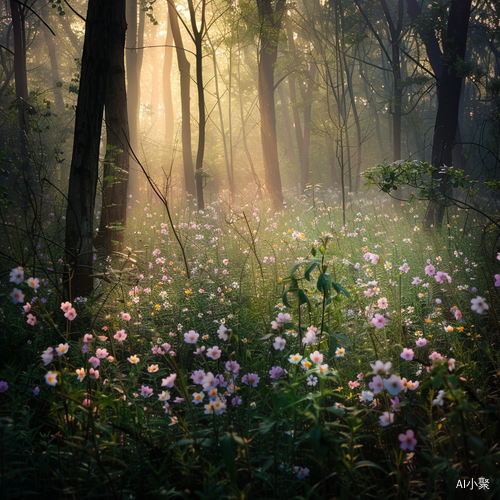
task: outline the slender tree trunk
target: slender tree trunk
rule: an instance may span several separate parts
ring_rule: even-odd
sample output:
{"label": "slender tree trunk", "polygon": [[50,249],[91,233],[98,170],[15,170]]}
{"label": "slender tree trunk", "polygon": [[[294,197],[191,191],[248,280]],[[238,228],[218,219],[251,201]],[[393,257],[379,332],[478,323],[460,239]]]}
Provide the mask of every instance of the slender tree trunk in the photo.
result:
{"label": "slender tree trunk", "polygon": [[[165,118],[165,137],[167,146],[170,147],[174,140],[174,117],[172,97],[171,75],[173,60],[173,38],[171,24],[169,14],[167,25],[167,32],[165,44],[163,74],[163,98]],[[169,4],[168,8],[171,8]]]}
{"label": "slender tree trunk", "polygon": [[258,87],[261,124],[261,138],[262,142],[266,187],[270,195],[275,208],[281,211],[283,200],[277,143],[276,126],[276,118],[274,96],[274,66],[277,60],[278,39],[281,28],[281,20],[286,4],[285,0],[278,0],[274,9],[271,0],[259,0],[258,5],[261,26],[260,41],[260,47],[258,51]]}
{"label": "slender tree trunk", "polygon": [[[65,108],[64,102],[60,88],[62,85],[59,73],[59,71],[56,50],[56,45],[51,33],[50,33],[46,27],[43,27],[44,38],[48,49],[51,66],[52,80],[54,100],[56,108],[60,113],[64,112]],[[44,12],[44,7],[38,11],[41,18],[46,21],[47,17]]]}
{"label": "slender tree trunk", "polygon": [[288,100],[285,94],[284,87],[279,84],[278,89],[278,95],[282,105],[278,107],[281,109],[282,117],[282,121],[285,127],[286,135],[286,142],[285,147],[286,155],[293,166],[297,167],[301,163],[297,161],[294,145],[291,127],[291,121],[288,109]]}
{"label": "slender tree trunk", "polygon": [[190,64],[186,57],[182,40],[179,28],[176,8],[173,0],[169,0],[169,19],[176,50],[178,64],[180,75],[181,99],[182,125],[182,145],[185,185],[185,189],[189,195],[195,196],[196,191],[192,153],[190,115]]}
{"label": "slender tree trunk", "polygon": [[129,164],[129,138],[125,76],[124,54],[126,25],[125,14],[125,0],[115,0],[117,4],[117,10],[110,29],[110,68],[107,85],[105,104],[105,112],[107,147],[107,154],[111,154],[114,148],[123,151],[114,155],[104,164],[103,179],[103,196],[101,217],[99,231],[94,242],[96,247],[102,246],[107,256],[114,252],[123,250],[124,234],[126,226],[127,203]]}
{"label": "slender tree trunk", "polygon": [[89,296],[93,290],[93,263],[94,211],[98,174],[99,152],[103,113],[110,62],[110,26],[120,10],[117,6],[120,0],[89,0],[84,43],[80,84],[76,111],[74,140],[69,182],[65,240],[68,275],[64,282],[70,298],[78,296]]}

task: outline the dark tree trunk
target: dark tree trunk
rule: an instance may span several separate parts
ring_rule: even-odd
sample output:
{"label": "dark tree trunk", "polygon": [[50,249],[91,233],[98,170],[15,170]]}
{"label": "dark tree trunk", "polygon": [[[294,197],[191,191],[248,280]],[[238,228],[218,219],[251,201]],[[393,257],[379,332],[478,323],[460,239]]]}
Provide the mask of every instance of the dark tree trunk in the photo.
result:
{"label": "dark tree trunk", "polygon": [[277,60],[277,54],[279,35],[281,28],[281,20],[286,4],[285,0],[278,0],[274,9],[271,0],[257,0],[261,27],[260,38],[260,47],[258,51],[258,87],[261,124],[261,135],[266,187],[270,195],[275,208],[281,210],[283,201],[277,144],[276,125],[276,117],[274,97],[274,66]]}
{"label": "dark tree trunk", "polygon": [[93,290],[93,257],[94,217],[95,199],[98,175],[99,147],[110,60],[111,25],[118,11],[119,0],[89,0],[88,6],[80,82],[75,121],[75,129],[69,181],[65,239],[66,251],[66,260],[69,274],[65,282],[66,289],[69,293],[69,298],[80,296],[89,296]]}
{"label": "dark tree trunk", "polygon": [[[439,168],[443,166],[451,167],[453,163],[452,153],[458,125],[460,98],[463,78],[459,71],[459,63],[464,60],[467,40],[468,27],[472,0],[451,0],[446,37],[443,41],[443,62],[442,78],[438,88],[438,105],[432,147],[432,165]],[[424,224],[428,229],[433,224],[441,224],[444,214],[444,200],[431,200],[425,217]],[[439,197],[445,197],[448,193],[450,188],[447,175],[439,172],[435,174],[435,179],[441,181]]]}
{"label": "dark tree trunk", "polygon": [[[113,156],[104,165],[102,210],[99,231],[94,243],[96,247],[101,246],[109,257],[113,251],[123,251],[124,235],[126,224],[128,181],[129,169],[129,138],[125,76],[124,54],[126,26],[125,13],[125,0],[116,0],[116,14],[110,29],[109,49],[110,53],[110,67],[107,84],[105,104],[106,135],[107,141],[107,153]],[[112,153],[112,148],[124,151],[117,154]]]}
{"label": "dark tree trunk", "polygon": [[176,49],[177,58],[180,75],[181,99],[182,129],[182,146],[185,186],[186,191],[190,195],[195,196],[196,192],[194,173],[194,168],[192,155],[190,113],[190,64],[186,57],[182,40],[179,28],[176,8],[173,0],[170,0],[168,9],[170,25],[172,29],[172,33]]}

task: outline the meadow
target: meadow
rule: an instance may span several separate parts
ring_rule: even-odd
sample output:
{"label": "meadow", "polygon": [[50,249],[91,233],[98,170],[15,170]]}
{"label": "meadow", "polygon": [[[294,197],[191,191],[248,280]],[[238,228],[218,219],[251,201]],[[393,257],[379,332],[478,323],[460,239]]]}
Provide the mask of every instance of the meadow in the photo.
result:
{"label": "meadow", "polygon": [[161,204],[130,202],[126,251],[107,261],[96,253],[96,289],[92,297],[62,297],[64,265],[58,243],[64,221],[57,209],[42,215],[37,232],[11,228],[0,249],[6,263],[0,286],[0,353],[0,497],[5,498],[39,498],[362,499],[500,498],[498,404],[500,385],[499,353],[500,253],[497,230],[473,210],[449,208],[442,228],[423,230],[424,202],[401,203],[371,191],[362,199],[349,196],[344,227],[338,197],[318,187],[297,198],[288,192],[280,213],[261,201],[234,211],[221,200],[199,211],[183,201],[171,207],[181,248]]}

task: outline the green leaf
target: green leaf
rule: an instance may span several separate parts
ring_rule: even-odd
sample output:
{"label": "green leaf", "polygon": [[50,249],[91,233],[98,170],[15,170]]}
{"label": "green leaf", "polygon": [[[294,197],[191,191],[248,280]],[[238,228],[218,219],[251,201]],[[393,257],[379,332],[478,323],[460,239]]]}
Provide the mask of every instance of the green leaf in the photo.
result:
{"label": "green leaf", "polygon": [[317,288],[319,292],[326,294],[330,291],[331,286],[331,282],[330,278],[329,273],[321,273],[318,278],[317,283]]}
{"label": "green leaf", "polygon": [[338,294],[341,293],[345,295],[346,297],[350,298],[350,294],[349,293],[343,286],[338,283],[332,281],[331,283],[333,287]]}
{"label": "green leaf", "polygon": [[316,262],[312,262],[307,268],[304,274],[304,276],[307,281],[310,281],[311,279],[311,273],[318,265],[318,263]]}
{"label": "green leaf", "polygon": [[282,301],[285,306],[290,308],[291,307],[289,303],[287,298],[288,292],[288,291],[283,292]]}
{"label": "green leaf", "polygon": [[300,289],[298,293],[299,299],[299,304],[302,305],[308,302],[308,299],[304,290]]}

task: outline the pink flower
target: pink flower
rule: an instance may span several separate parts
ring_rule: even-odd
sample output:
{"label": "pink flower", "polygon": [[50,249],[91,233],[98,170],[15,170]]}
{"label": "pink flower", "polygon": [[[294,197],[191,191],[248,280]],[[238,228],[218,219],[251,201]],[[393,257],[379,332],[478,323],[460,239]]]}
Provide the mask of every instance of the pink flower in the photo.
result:
{"label": "pink flower", "polygon": [[383,298],[378,299],[377,304],[380,309],[387,309],[388,305],[388,303],[387,298],[383,297]]}
{"label": "pink flower", "polygon": [[257,374],[251,373],[249,373],[242,378],[242,382],[255,388],[260,380],[260,378]]}
{"label": "pink flower", "polygon": [[418,381],[412,382],[414,381],[408,381],[407,383],[407,387],[411,390],[413,391],[417,389],[419,387],[419,383]]}
{"label": "pink flower", "polygon": [[124,321],[130,321],[131,319],[131,317],[129,313],[121,312],[121,316]]}
{"label": "pink flower", "polygon": [[323,361],[323,354],[319,353],[319,351],[315,351],[314,353],[310,354],[310,360],[316,363],[322,363]]}
{"label": "pink flower", "polygon": [[434,363],[437,359],[438,360],[442,359],[442,355],[435,351],[430,354],[432,355],[429,355],[429,359]]}
{"label": "pink flower", "polygon": [[69,302],[63,302],[65,303],[61,303],[61,310],[66,313],[68,311],[72,308],[72,304]]}
{"label": "pink flower", "polygon": [[127,333],[126,335],[125,330],[119,330],[121,331],[117,331],[115,335],[113,336],[117,341],[122,342],[127,338]]}
{"label": "pink flower", "polygon": [[478,295],[475,299],[471,299],[471,303],[472,305],[470,310],[475,311],[479,314],[481,314],[485,311],[489,309],[489,307],[485,301],[485,299],[479,296]]}
{"label": "pink flower", "polygon": [[433,276],[434,275],[436,271],[435,267],[431,264],[429,264],[429,265],[425,267],[425,274],[431,276]]}
{"label": "pink flower", "polygon": [[447,361],[448,366],[449,370],[449,371],[453,371],[455,368],[455,359],[451,358],[450,357]]}
{"label": "pink flower", "polygon": [[213,347],[208,349],[207,352],[206,356],[214,360],[216,360],[220,358],[221,354],[222,351],[217,347],[219,346],[213,346]]}
{"label": "pink flower", "polygon": [[192,344],[195,344],[197,341],[199,337],[199,334],[193,330],[188,331],[190,332],[184,333],[184,338],[185,342]]}
{"label": "pink flower", "polygon": [[99,378],[99,370],[95,370],[94,368],[90,368],[89,371],[89,377],[96,380]]}
{"label": "pink flower", "polygon": [[67,343],[63,344],[61,343],[55,350],[58,356],[62,356],[62,355],[67,353],[69,349],[69,344]]}
{"label": "pink flower", "polygon": [[384,384],[382,379],[380,375],[376,375],[369,384],[370,389],[372,390],[374,394],[378,394],[379,393],[383,390]]}
{"label": "pink flower", "polygon": [[375,314],[375,315],[371,322],[379,329],[383,328],[386,322],[386,320],[383,316],[379,314]]}
{"label": "pink flower", "polygon": [[55,386],[58,382],[57,378],[58,374],[57,372],[48,371],[45,375],[45,379],[47,384],[53,386]]}
{"label": "pink flower", "polygon": [[41,356],[43,361],[44,361],[44,366],[48,365],[53,359],[54,355],[54,351],[53,347],[49,347],[44,351],[43,352]]}
{"label": "pink flower", "polygon": [[365,261],[369,261],[371,258],[372,254],[370,252],[366,252],[368,253],[365,253],[363,257]]}
{"label": "pink flower", "polygon": [[385,427],[393,423],[394,419],[394,414],[389,412],[385,412],[380,416],[379,417],[380,423],[382,427]]}
{"label": "pink flower", "polygon": [[79,369],[76,369],[76,374],[78,375],[78,379],[81,383],[82,382],[86,374],[84,369],[83,367]]}
{"label": "pink flower", "polygon": [[423,281],[418,277],[414,277],[412,283],[410,284],[415,285],[417,285],[421,283]]}
{"label": "pink flower", "polygon": [[277,350],[283,351],[285,347],[286,343],[286,340],[278,336],[277,338],[276,336],[274,343],[273,342],[273,347]]}
{"label": "pink flower", "polygon": [[424,338],[419,338],[416,342],[416,346],[419,347],[423,347],[427,344],[427,340]]}
{"label": "pink flower", "polygon": [[414,437],[414,431],[410,429],[405,433],[407,434],[400,434],[398,437],[399,441],[401,442],[400,447],[403,450],[413,451],[417,443],[417,441]]}
{"label": "pink flower", "polygon": [[348,384],[351,390],[353,390],[355,388],[360,386],[360,383],[357,381],[349,381]]}
{"label": "pink flower", "polygon": [[404,263],[400,268],[399,266],[399,270],[402,272],[403,272],[407,273],[409,269],[410,269],[408,264],[406,263]]}
{"label": "pink flower", "polygon": [[11,270],[10,275],[10,280],[8,281],[15,283],[16,285],[20,285],[24,279],[24,271],[22,267],[16,267]]}
{"label": "pink flower", "polygon": [[374,292],[373,293],[373,289],[369,288],[367,290],[363,292],[366,297],[368,297],[372,296]]}
{"label": "pink flower", "polygon": [[390,400],[391,402],[391,408],[394,410],[392,411],[397,411],[397,409],[400,403],[398,396],[395,396],[395,398]]}
{"label": "pink flower", "polygon": [[500,287],[500,274],[495,274],[494,277],[496,281],[494,282],[494,286],[496,287]]}
{"label": "pink flower", "polygon": [[40,279],[31,277],[27,281],[28,286],[36,290],[39,288],[39,280]]}
{"label": "pink flower", "polygon": [[36,324],[36,316],[32,315],[33,314],[28,314],[27,317],[27,323],[33,326]]}
{"label": "pink flower", "polygon": [[152,396],[153,392],[153,389],[147,386],[142,385],[141,388],[141,396],[145,397],[149,397]]}
{"label": "pink flower", "polygon": [[103,349],[99,348],[96,350],[96,357],[100,359],[106,359],[109,354],[106,348]]}
{"label": "pink flower", "polygon": [[414,356],[414,352],[412,349],[404,348],[402,353],[401,354],[401,358],[405,360],[410,361],[412,360]]}
{"label": "pink flower", "polygon": [[90,342],[93,338],[93,335],[91,334],[85,334],[83,338],[83,342],[86,343]]}
{"label": "pink flower", "polygon": [[96,357],[93,356],[88,359],[88,361],[91,365],[92,363],[93,368],[97,368],[100,364],[100,360]]}
{"label": "pink flower", "polygon": [[29,313],[31,310],[31,304],[27,302],[23,307],[23,310],[27,313]]}
{"label": "pink flower", "polygon": [[445,279],[446,281],[447,279],[448,283],[451,283],[452,280],[450,276],[446,273],[439,271],[438,271],[434,277],[437,283],[443,283]]}
{"label": "pink flower", "polygon": [[66,311],[64,315],[69,321],[73,321],[76,318],[77,314],[75,309],[74,308],[70,308],[70,309]]}
{"label": "pink flower", "polygon": [[380,255],[372,254],[370,260],[371,258],[371,262],[374,266],[375,265],[379,262],[380,257],[378,256]]}
{"label": "pink flower", "polygon": [[164,387],[173,388],[177,375],[176,373],[169,375],[166,379],[162,379],[162,383],[161,386]]}

